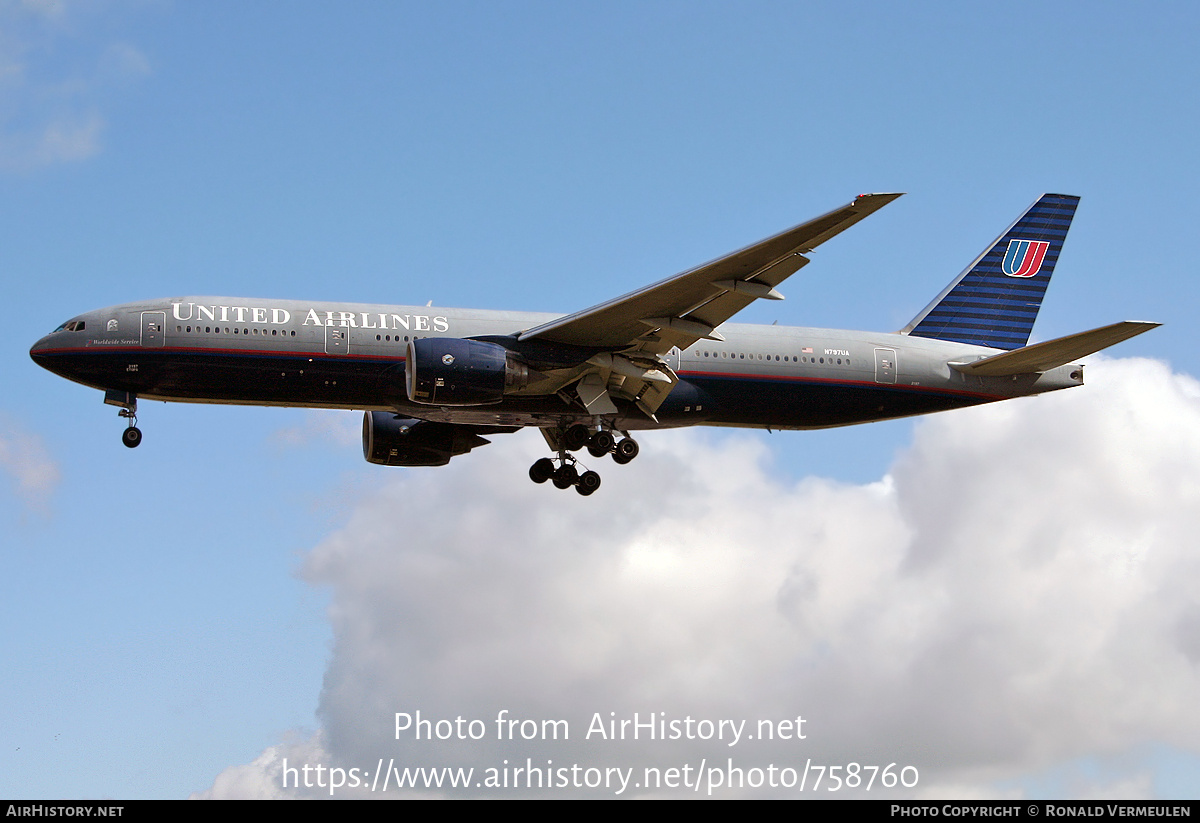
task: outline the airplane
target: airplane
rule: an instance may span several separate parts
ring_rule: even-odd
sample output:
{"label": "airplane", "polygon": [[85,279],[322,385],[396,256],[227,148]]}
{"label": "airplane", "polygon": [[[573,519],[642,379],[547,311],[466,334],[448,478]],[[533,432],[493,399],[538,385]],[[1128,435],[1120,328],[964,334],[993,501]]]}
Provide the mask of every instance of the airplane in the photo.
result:
{"label": "airplane", "polygon": [[575,457],[579,450],[626,465],[640,453],[631,432],[696,425],[790,429],[818,429],[924,414],[1083,385],[1083,367],[1073,361],[1161,325],[1132,320],[1030,345],[1029,336],[1080,198],[1045,193],[904,328],[890,333],[728,323],[731,317],[754,301],[783,299],[777,287],[806,264],[812,250],[899,197],[898,193],[862,194],[847,205],[706,264],[582,311],[565,315],[442,308],[213,297],[174,297],[115,306],[77,315],[35,343],[31,359],[58,375],[94,388],[128,421],[121,442],[133,449],[143,440],[137,419],[137,399],[189,402],[364,410],[362,450],[368,462],[391,466],[437,466],[489,442],[485,437],[537,426],[554,456],[539,459],[528,469],[531,480],[588,495],[600,488],[601,476]]}

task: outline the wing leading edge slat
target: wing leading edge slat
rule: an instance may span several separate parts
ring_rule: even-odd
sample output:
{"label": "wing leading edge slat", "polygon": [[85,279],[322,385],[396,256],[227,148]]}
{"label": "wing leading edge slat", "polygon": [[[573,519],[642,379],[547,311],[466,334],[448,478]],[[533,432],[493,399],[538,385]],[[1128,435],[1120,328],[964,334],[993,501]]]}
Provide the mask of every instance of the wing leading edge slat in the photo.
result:
{"label": "wing leading edge slat", "polygon": [[[852,203],[721,258],[634,292],[522,332],[520,339],[534,338],[573,345],[619,349],[637,345],[648,336],[647,321],[656,318],[674,318],[701,323],[714,329],[759,297],[753,285],[748,291],[728,291],[716,284],[721,281],[750,280],[773,288],[809,261],[802,255],[899,197],[899,193],[859,195]],[[686,347],[703,335],[675,332],[662,352],[669,351],[672,345]],[[647,340],[653,349],[662,348]]]}

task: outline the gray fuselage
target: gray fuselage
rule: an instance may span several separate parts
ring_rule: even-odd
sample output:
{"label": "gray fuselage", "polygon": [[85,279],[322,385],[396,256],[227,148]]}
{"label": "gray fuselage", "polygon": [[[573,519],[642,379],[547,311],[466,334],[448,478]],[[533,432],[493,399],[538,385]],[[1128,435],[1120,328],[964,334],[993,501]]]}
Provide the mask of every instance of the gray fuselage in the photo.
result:
{"label": "gray fuselage", "polygon": [[[142,398],[184,402],[292,406],[393,411],[416,418],[461,424],[552,427],[590,419],[588,412],[560,394],[512,394],[496,404],[454,407],[413,403],[405,392],[406,347],[416,337],[513,339],[521,331],[554,320],[555,314],[217,297],[185,297],[124,304],[79,315],[36,343],[30,353],[37,363],[69,379],[109,392],[127,392]],[[961,407],[1081,385],[1082,368],[1071,364],[1040,373],[998,377],[968,375],[951,367],[997,354],[1000,350],[901,334],[726,323],[719,328],[724,341],[701,340],[682,351],[674,349],[665,358],[680,379],[652,418],[626,407],[611,423],[621,430],[697,425],[809,429],[861,423]]]}

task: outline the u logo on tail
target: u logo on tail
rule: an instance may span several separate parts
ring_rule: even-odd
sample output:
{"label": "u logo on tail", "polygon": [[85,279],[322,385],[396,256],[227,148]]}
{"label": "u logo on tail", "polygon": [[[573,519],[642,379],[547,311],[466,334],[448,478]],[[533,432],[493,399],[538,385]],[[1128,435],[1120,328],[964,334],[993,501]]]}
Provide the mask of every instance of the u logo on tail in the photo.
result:
{"label": "u logo on tail", "polygon": [[1002,264],[1002,271],[1006,276],[1026,278],[1034,276],[1040,269],[1049,245],[1049,241],[1039,241],[1014,239],[1009,242]]}

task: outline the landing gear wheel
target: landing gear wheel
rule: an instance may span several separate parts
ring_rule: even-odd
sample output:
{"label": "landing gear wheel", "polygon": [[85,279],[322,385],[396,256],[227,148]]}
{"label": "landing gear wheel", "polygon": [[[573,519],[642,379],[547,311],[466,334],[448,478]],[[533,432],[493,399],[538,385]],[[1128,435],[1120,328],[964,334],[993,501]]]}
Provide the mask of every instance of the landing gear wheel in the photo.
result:
{"label": "landing gear wheel", "polygon": [[594,457],[600,458],[604,456],[614,449],[615,439],[611,432],[601,430],[593,434],[589,440],[588,445],[588,451]]}
{"label": "landing gear wheel", "polygon": [[129,448],[135,448],[142,442],[142,432],[135,426],[129,426],[122,434],[122,443]]}
{"label": "landing gear wheel", "polygon": [[554,463],[550,458],[541,458],[534,463],[530,468],[529,473],[530,479],[534,482],[540,484],[545,482],[551,478],[555,472]]}
{"label": "landing gear wheel", "polygon": [[636,441],[631,438],[626,437],[617,443],[613,454],[613,458],[616,463],[623,465],[628,463],[634,459],[639,453],[640,449]]}
{"label": "landing gear wheel", "polygon": [[582,424],[575,424],[567,428],[563,436],[563,446],[569,451],[576,451],[587,445],[591,436],[587,427]]}
{"label": "landing gear wheel", "polygon": [[582,496],[588,496],[595,492],[601,485],[601,479],[598,473],[594,471],[585,471],[579,478],[576,484],[576,492]]}
{"label": "landing gear wheel", "polygon": [[576,484],[579,478],[578,472],[574,465],[567,464],[562,466],[554,472],[552,481],[556,488],[562,489],[566,489]]}

